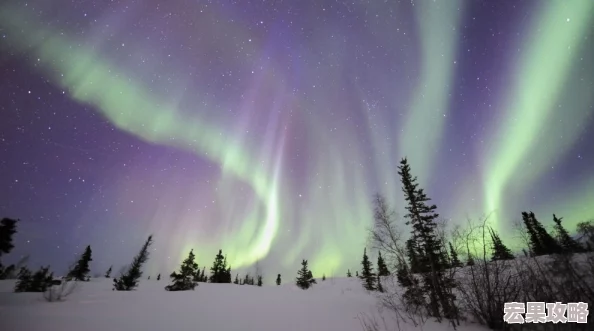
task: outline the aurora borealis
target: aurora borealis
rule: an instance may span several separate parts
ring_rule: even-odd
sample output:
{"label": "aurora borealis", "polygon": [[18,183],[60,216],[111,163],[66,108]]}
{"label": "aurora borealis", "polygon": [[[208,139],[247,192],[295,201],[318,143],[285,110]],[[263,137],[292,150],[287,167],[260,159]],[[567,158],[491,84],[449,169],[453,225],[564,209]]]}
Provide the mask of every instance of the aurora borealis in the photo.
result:
{"label": "aurora borealis", "polygon": [[532,210],[547,225],[555,211],[570,228],[594,215],[594,1],[211,1],[52,1],[8,1],[0,5],[0,114],[0,188],[0,215],[23,219],[13,255],[31,254],[31,260],[64,269],[87,243],[94,247],[94,272],[127,263],[149,233],[155,233],[154,251],[148,266],[149,272],[168,274],[191,247],[195,249],[200,266],[209,265],[220,247],[234,270],[252,267],[257,260],[268,278],[280,273],[293,276],[302,258],[309,259],[314,275],[344,274],[347,268],[356,269],[366,239],[364,231],[372,222],[372,194],[381,192],[399,212],[404,206],[396,167],[399,159],[407,155],[414,172],[444,218],[455,224],[489,213],[497,229],[507,235],[523,210]]}

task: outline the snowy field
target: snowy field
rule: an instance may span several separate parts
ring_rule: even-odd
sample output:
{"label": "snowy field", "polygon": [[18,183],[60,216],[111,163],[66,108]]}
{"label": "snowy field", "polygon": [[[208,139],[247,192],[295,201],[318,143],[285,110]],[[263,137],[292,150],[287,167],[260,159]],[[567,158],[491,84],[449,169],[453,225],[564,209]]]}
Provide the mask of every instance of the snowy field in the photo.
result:
{"label": "snowy field", "polygon": [[[276,331],[308,330],[333,331],[364,331],[359,318],[364,314],[375,317],[382,323],[375,297],[364,290],[357,278],[340,278],[321,281],[311,289],[304,291],[292,284],[259,287],[243,285],[201,283],[194,291],[180,292],[166,292],[163,287],[168,284],[165,280],[143,280],[136,291],[128,292],[112,291],[112,279],[97,278],[82,284],[63,302],[46,302],[40,293],[12,293],[15,280],[0,281],[0,331],[66,331],[70,330],[85,331],[154,331],[158,330],[177,331],[241,330]],[[429,322],[422,327],[424,331],[453,330],[451,326]],[[384,310],[383,316],[388,325],[388,330],[398,330],[389,311]],[[474,331],[486,329],[476,325],[461,325],[458,330]],[[401,325],[400,330],[422,330],[409,325]]]}

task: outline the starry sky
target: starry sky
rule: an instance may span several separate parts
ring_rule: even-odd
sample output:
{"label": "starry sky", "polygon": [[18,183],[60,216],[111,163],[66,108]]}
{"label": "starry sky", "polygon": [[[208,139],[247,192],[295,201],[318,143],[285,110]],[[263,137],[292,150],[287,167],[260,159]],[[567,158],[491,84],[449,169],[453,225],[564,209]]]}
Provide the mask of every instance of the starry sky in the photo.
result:
{"label": "starry sky", "polygon": [[366,228],[372,224],[372,195],[381,192],[399,213],[404,206],[397,170],[398,161],[405,156],[442,217],[454,225],[488,214],[493,225],[509,239],[522,210],[532,210],[547,225],[555,211],[572,231],[576,223],[594,216],[594,0],[548,1],[422,0],[394,1],[187,0],[37,1],[7,0],[0,7],[0,216],[22,219],[14,252],[5,258],[8,262],[30,253],[30,265],[51,264],[56,271],[64,270],[89,243],[94,251],[93,274],[128,263],[150,233],[156,236],[146,271],[151,274],[171,272],[192,247],[201,266],[210,265],[219,247],[223,249],[233,270],[251,270],[256,262],[271,280],[278,272],[293,277],[302,258],[309,259],[314,275],[344,275],[347,268],[358,269]]}

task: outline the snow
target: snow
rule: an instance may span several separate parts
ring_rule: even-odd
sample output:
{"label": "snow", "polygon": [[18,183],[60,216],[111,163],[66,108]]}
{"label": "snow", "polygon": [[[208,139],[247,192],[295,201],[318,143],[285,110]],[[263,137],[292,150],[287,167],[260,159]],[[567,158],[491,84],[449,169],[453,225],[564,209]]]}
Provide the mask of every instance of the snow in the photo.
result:
{"label": "snow", "polygon": [[[388,310],[380,314],[375,296],[364,290],[357,278],[337,278],[320,281],[308,290],[301,290],[292,284],[257,287],[244,285],[201,283],[194,291],[176,292],[166,292],[163,287],[168,284],[165,280],[143,280],[136,291],[128,292],[112,291],[112,279],[98,278],[78,285],[75,291],[62,302],[46,302],[41,293],[13,293],[14,280],[0,281],[0,331],[70,330],[85,331],[134,331],[173,330],[178,331],[241,330],[276,331],[311,330],[364,331],[359,317],[365,316],[380,318],[381,314],[390,327],[386,330],[398,330]],[[427,331],[452,330],[451,326],[429,322],[421,329]],[[486,330],[476,325],[462,325],[457,330],[467,331]],[[401,330],[418,330],[411,325],[401,325]]]}

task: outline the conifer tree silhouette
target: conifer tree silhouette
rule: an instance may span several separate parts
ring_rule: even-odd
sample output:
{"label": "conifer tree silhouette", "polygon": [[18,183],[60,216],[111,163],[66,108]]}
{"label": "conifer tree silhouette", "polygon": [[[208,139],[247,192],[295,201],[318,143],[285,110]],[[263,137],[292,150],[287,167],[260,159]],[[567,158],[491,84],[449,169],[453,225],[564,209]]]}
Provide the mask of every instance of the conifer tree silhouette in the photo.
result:
{"label": "conifer tree silhouette", "polygon": [[67,277],[74,279],[78,281],[86,281],[89,273],[90,272],[89,263],[92,259],[92,251],[90,246],[87,246],[85,250],[76,264],[72,270],[68,273]]}
{"label": "conifer tree silhouette", "polygon": [[152,235],[150,235],[144,244],[140,251],[135,257],[132,263],[126,272],[119,277],[114,279],[114,290],[121,291],[129,291],[133,290],[138,286],[138,282],[142,275],[142,266],[148,261],[149,255],[149,248],[152,243]]}
{"label": "conifer tree silhouette", "polygon": [[179,291],[194,290],[198,283],[195,276],[198,271],[198,265],[195,261],[195,256],[192,249],[187,257],[181,264],[179,272],[173,272],[170,276],[172,283],[164,288],[168,291]]}

